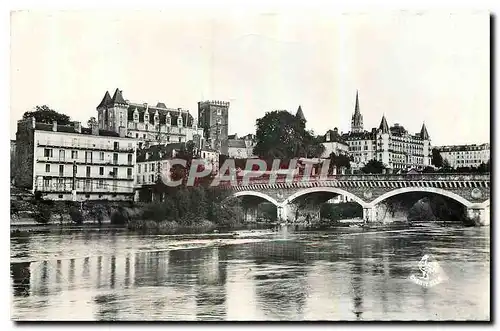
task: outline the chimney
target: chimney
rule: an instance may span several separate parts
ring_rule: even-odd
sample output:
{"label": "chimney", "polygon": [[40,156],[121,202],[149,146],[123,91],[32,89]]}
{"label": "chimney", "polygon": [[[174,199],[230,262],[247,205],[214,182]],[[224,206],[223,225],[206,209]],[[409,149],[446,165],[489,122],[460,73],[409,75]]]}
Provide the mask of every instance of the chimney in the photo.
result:
{"label": "chimney", "polygon": [[91,126],[92,135],[99,135],[99,128],[97,123],[92,123]]}
{"label": "chimney", "polygon": [[75,121],[74,123],[73,121],[75,131],[78,133],[81,133],[81,122]]}
{"label": "chimney", "polygon": [[119,129],[119,136],[121,137],[125,137],[127,132],[126,128],[122,126],[120,126]]}
{"label": "chimney", "polygon": [[148,108],[148,103],[144,103],[143,106],[144,104],[145,111],[148,111],[149,107]]}
{"label": "chimney", "polygon": [[53,121],[53,125],[52,130],[55,132],[57,132],[57,121]]}

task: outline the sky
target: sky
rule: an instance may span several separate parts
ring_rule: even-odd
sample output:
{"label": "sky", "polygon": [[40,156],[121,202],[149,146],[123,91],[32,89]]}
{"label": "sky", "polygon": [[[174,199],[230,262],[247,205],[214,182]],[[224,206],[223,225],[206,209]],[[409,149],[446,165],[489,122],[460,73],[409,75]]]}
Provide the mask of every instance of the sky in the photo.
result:
{"label": "sky", "polygon": [[416,12],[342,12],[320,11],[240,12],[190,11],[180,9],[164,11],[20,11],[11,13],[11,106],[10,119],[11,139],[15,139],[16,126],[23,113],[44,104],[85,124],[91,116],[97,116],[96,107],[107,90],[112,94],[116,88],[123,90],[124,98],[134,102],[155,104],[163,101],[168,107],[189,109],[192,114],[197,114],[197,102],[203,100],[229,100],[229,132],[241,135],[255,132],[255,121],[268,111],[285,109],[295,113],[300,104],[307,120],[307,128],[320,135],[335,127],[344,132],[349,131],[357,90],[365,129],[377,128],[384,114],[390,126],[397,122],[412,133],[419,132],[424,121],[434,145],[485,143],[490,141],[490,46],[489,13],[482,11],[459,11],[452,13],[440,11]]}

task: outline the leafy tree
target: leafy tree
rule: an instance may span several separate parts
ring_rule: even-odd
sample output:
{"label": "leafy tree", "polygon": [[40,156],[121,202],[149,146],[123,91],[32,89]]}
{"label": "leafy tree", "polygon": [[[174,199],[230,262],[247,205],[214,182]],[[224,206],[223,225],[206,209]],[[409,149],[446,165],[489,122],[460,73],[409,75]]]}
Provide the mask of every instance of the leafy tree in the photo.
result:
{"label": "leafy tree", "polygon": [[431,164],[439,168],[443,167],[443,159],[438,149],[433,147],[432,152]]}
{"label": "leafy tree", "polygon": [[341,167],[346,167],[344,168],[350,169],[350,158],[347,156],[341,154],[337,155],[333,152],[332,152],[329,157],[330,159],[329,172],[327,173],[331,174],[333,173],[333,169],[334,165],[338,170]]}
{"label": "leafy tree", "polygon": [[46,105],[36,106],[34,111],[28,111],[23,114],[23,119],[28,119],[34,116],[37,122],[50,124],[54,121],[57,121],[58,125],[66,125],[70,124],[70,117],[64,114],[56,112],[56,111],[50,108]]}
{"label": "leafy tree", "polygon": [[380,161],[375,159],[371,159],[362,169],[361,168],[362,172],[370,174],[378,174],[382,173],[384,169],[386,169],[385,165]]}
{"label": "leafy tree", "polygon": [[87,127],[90,128],[94,125],[97,124],[97,121],[95,117],[90,117],[88,121],[87,122]]}
{"label": "leafy tree", "polygon": [[257,128],[256,133],[257,142],[253,150],[254,154],[265,160],[280,159],[288,160],[297,157],[319,157],[325,149],[316,137],[312,133],[305,130],[305,123],[295,116],[286,111],[274,111],[266,113],[264,117],[257,119],[256,124]]}

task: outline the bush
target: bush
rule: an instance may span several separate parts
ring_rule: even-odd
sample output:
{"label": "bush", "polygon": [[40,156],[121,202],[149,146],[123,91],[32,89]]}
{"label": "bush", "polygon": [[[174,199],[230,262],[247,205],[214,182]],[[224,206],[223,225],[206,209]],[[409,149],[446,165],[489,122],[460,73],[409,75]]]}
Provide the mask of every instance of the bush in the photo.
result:
{"label": "bush", "polygon": [[83,215],[79,208],[75,206],[71,206],[73,207],[70,207],[69,214],[73,222],[77,224],[82,224],[84,220]]}
{"label": "bush", "polygon": [[35,206],[33,216],[36,222],[43,224],[46,224],[50,222],[52,214],[52,207],[50,203],[46,203],[45,201],[41,202],[38,202]]}
{"label": "bush", "polygon": [[124,207],[118,207],[117,209],[113,210],[110,216],[111,222],[112,224],[123,225],[129,223],[130,219],[130,216],[128,210]]}

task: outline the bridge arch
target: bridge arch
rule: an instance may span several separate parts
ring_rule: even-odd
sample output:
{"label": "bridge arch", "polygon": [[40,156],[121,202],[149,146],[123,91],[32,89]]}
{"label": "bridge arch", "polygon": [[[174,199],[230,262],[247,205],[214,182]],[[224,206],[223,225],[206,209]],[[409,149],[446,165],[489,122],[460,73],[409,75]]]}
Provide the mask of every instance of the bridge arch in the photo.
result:
{"label": "bridge arch", "polygon": [[379,203],[393,196],[405,193],[418,192],[423,192],[434,193],[440,195],[445,196],[458,202],[468,208],[475,204],[469,201],[461,196],[449,191],[443,189],[431,187],[406,187],[404,188],[399,188],[388,192],[380,196],[368,204],[372,207],[375,206]]}
{"label": "bridge arch", "polygon": [[351,193],[341,189],[334,187],[312,187],[310,188],[306,188],[295,193],[288,197],[283,203],[283,205],[287,205],[297,198],[304,195],[317,192],[335,193],[341,195],[347,196],[359,204],[363,207],[366,207],[367,203],[357,196]]}
{"label": "bridge arch", "polygon": [[224,200],[225,201],[234,198],[246,196],[252,196],[259,197],[269,202],[274,204],[276,207],[280,206],[280,203],[270,196],[261,192],[255,191],[238,191],[240,192],[236,192]]}

